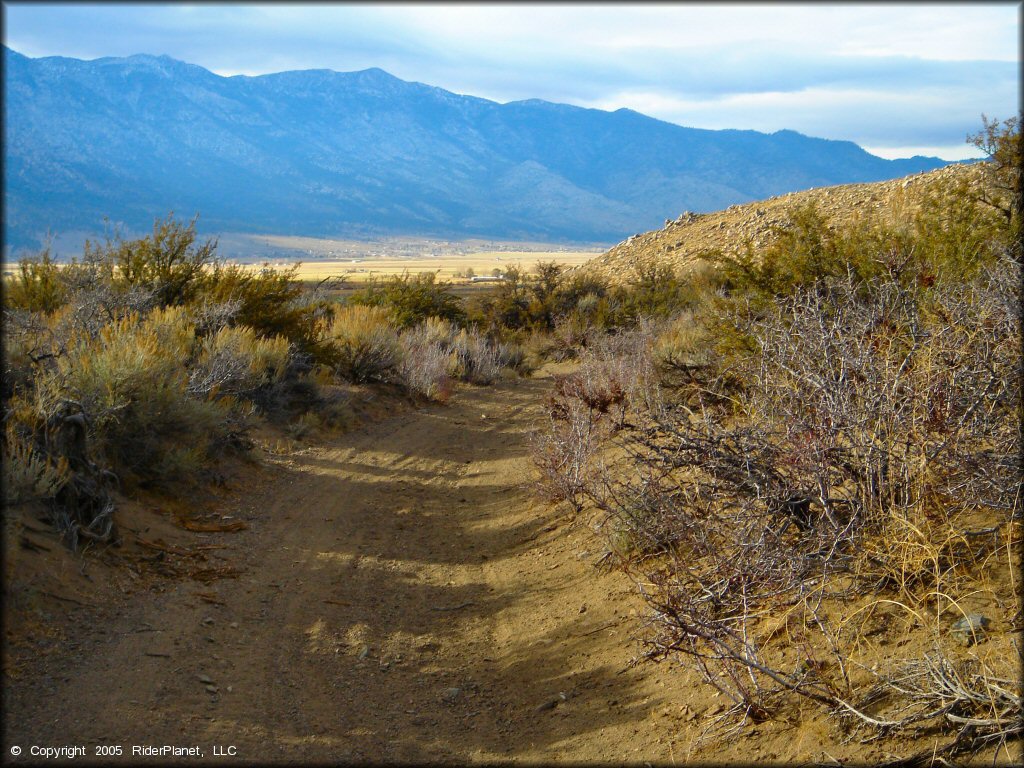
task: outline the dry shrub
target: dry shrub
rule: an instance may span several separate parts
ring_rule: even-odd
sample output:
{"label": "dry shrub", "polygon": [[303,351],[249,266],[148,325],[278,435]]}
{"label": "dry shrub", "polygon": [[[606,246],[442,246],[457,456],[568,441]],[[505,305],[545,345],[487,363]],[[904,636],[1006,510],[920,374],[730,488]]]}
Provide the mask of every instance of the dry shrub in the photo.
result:
{"label": "dry shrub", "polygon": [[[743,396],[715,391],[693,403],[649,408],[641,430],[620,434],[630,460],[626,471],[598,476],[584,491],[642,553],[660,553],[657,568],[642,577],[644,594],[652,608],[651,657],[685,657],[744,714],[756,720],[775,716],[793,694],[816,702],[846,721],[884,733],[937,726],[955,733],[949,750],[1019,736],[1019,694],[1006,685],[1008,669],[957,648],[948,635],[953,622],[967,615],[997,552],[1003,551],[1021,512],[1019,401],[1020,397],[1019,304],[1009,287],[1017,282],[1020,267],[1008,258],[984,269],[971,282],[924,288],[888,276],[865,282],[850,277],[817,283],[756,313],[737,312],[733,319],[756,345],[756,354],[733,359]],[[892,620],[873,628],[867,620],[894,605],[908,618],[904,628],[931,649],[924,658],[886,650],[891,662],[870,668],[871,632],[891,630]],[[571,395],[598,408],[622,387],[592,387],[581,380]],[[1006,636],[988,641],[1009,651]]]}
{"label": "dry shrub", "polygon": [[[548,345],[544,352],[547,358],[556,361],[562,361],[575,359],[586,345],[590,337],[595,333],[593,325],[587,320],[588,316],[581,312],[568,314],[558,318],[555,322],[554,327],[547,339]],[[586,305],[590,303],[585,296],[580,302]]]}
{"label": "dry shrub", "polygon": [[371,381],[389,381],[395,376],[401,359],[401,351],[397,332],[391,324],[388,310],[375,306],[351,305],[337,308],[328,332],[328,339],[335,349],[337,360],[334,367],[337,374],[354,383],[363,383]]}
{"label": "dry shrub", "polygon": [[704,379],[709,371],[713,370],[716,361],[712,343],[712,332],[708,327],[702,314],[691,309],[687,309],[675,316],[662,328],[655,341],[653,351],[653,358],[667,384],[684,384],[695,383]]}
{"label": "dry shrub", "polygon": [[3,344],[3,363],[2,394],[5,399],[17,393],[31,390],[36,370],[39,366],[44,365],[60,352],[60,344],[52,329],[53,323],[40,313],[4,308],[2,334]]}
{"label": "dry shrub", "polygon": [[594,457],[607,433],[608,419],[602,420],[601,415],[578,397],[553,397],[548,409],[549,424],[531,435],[531,450],[533,461],[539,472],[536,487],[541,496],[551,502],[567,501],[575,512],[579,512],[583,507],[587,491],[595,480],[596,472]]}
{"label": "dry shrub", "polygon": [[223,327],[215,333],[203,339],[196,364],[189,369],[188,394],[199,398],[231,396],[253,400],[261,391],[280,382],[284,376],[289,357],[289,343],[284,337],[260,338],[251,327]]}
{"label": "dry shrub", "polygon": [[144,319],[134,314],[106,326],[95,339],[84,336],[75,339],[65,354],[57,358],[55,368],[40,375],[36,385],[38,411],[43,421],[49,421],[70,402],[74,403],[88,423],[98,454],[107,457],[117,469],[129,472],[144,482],[159,485],[195,477],[203,468],[204,462],[225,433],[224,410],[214,403],[189,398],[187,365],[194,345],[194,330],[182,308],[167,308]]}
{"label": "dry shrub", "polygon": [[556,391],[562,399],[578,399],[597,414],[614,414],[616,426],[622,428],[630,408],[637,411],[658,410],[658,381],[652,355],[654,334],[653,325],[643,322],[635,328],[613,334],[595,335],[581,357],[581,365],[574,374],[556,379]]}
{"label": "dry shrub", "polygon": [[594,494],[597,475],[594,460],[601,445],[612,433],[626,426],[626,415],[631,410],[660,411],[656,376],[651,352],[653,337],[653,327],[644,321],[634,329],[611,335],[595,336],[585,352],[579,369],[573,374],[556,378],[555,392],[548,405],[548,424],[534,436],[532,443],[533,462],[539,471],[538,489],[543,496],[552,501],[566,500],[578,512],[586,498]]}
{"label": "dry shrub", "polygon": [[402,356],[399,372],[402,380],[408,389],[429,399],[444,402],[450,397],[452,387],[450,371],[458,365],[452,349],[455,327],[444,319],[430,318],[425,322],[401,334]]}
{"label": "dry shrub", "polygon": [[472,384],[487,385],[495,383],[501,376],[503,369],[522,363],[524,358],[521,349],[498,342],[492,342],[475,329],[464,329],[457,334],[452,341],[452,346],[458,362],[457,371],[459,378]]}
{"label": "dry shrub", "polygon": [[3,446],[3,480],[5,504],[9,505],[53,499],[70,480],[70,469],[66,458],[60,457],[55,461],[44,455],[20,435],[9,421],[6,431]]}

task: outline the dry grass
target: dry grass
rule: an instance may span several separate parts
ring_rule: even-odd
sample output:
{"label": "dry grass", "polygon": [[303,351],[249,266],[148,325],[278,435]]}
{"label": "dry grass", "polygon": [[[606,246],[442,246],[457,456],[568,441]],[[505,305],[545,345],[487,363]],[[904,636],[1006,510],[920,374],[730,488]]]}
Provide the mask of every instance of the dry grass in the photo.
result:
{"label": "dry grass", "polygon": [[[504,271],[513,266],[528,271],[539,261],[553,261],[568,267],[581,265],[593,258],[600,255],[600,251],[578,252],[544,251],[492,251],[459,255],[432,257],[390,258],[340,259],[328,259],[312,258],[301,263],[297,275],[299,280],[316,281],[333,277],[342,277],[349,282],[365,282],[372,278],[389,277],[407,272],[413,275],[429,272],[437,273],[440,279],[470,282],[461,276],[470,268],[477,276],[489,276],[495,268]],[[270,262],[272,267],[284,269],[293,265],[293,261]]]}

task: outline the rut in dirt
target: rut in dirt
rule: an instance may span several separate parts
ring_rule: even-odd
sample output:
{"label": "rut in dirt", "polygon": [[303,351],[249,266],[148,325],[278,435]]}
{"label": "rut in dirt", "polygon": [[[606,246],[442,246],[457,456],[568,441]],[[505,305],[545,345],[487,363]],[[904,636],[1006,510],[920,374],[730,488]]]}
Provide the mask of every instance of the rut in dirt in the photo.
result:
{"label": "rut in dirt", "polygon": [[283,459],[267,492],[237,511],[251,526],[244,533],[217,536],[231,544],[226,557],[241,575],[206,586],[207,599],[197,600],[195,584],[180,584],[122,622],[85,668],[76,669],[18,721],[33,724],[20,737],[67,742],[234,745],[244,760],[302,762],[526,759],[631,759],[639,724],[664,699],[647,675],[627,667],[633,649],[626,620],[627,584],[596,574],[580,548],[592,533],[575,531],[552,509],[535,501],[530,485],[529,433],[539,421],[550,381],[539,378],[459,391],[451,403],[401,415]]}

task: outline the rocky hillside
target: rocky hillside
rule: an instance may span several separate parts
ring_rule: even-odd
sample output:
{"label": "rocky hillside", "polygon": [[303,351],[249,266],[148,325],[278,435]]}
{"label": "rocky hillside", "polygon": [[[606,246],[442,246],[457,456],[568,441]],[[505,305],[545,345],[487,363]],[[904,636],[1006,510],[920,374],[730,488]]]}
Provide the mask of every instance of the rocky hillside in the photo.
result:
{"label": "rocky hillside", "polygon": [[824,187],[786,194],[747,204],[735,205],[713,213],[701,214],[685,211],[675,220],[666,220],[663,228],[631,236],[602,255],[577,268],[601,274],[613,280],[628,278],[637,262],[652,258],[670,262],[678,268],[691,269],[706,251],[719,251],[727,255],[741,254],[749,241],[755,248],[767,246],[776,239],[779,228],[785,224],[791,211],[812,203],[831,224],[842,225],[871,214],[890,218],[914,207],[923,192],[939,183],[965,177],[973,187],[979,188],[984,184],[982,164],[949,165],[938,170],[889,181]]}

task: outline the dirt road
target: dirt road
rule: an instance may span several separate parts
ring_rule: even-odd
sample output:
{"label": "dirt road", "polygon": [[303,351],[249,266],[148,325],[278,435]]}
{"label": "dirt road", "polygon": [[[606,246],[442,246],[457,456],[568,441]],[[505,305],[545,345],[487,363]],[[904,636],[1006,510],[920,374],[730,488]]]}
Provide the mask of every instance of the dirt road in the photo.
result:
{"label": "dirt road", "polygon": [[639,646],[630,639],[639,605],[625,576],[594,569],[602,552],[592,532],[533,499],[527,433],[537,422],[550,383],[544,377],[460,390],[449,404],[406,413],[278,460],[265,486],[243,493],[231,515],[247,520],[247,531],[195,535],[227,546],[220,555],[240,573],[202,586],[188,580],[104,614],[82,610],[89,626],[50,651],[37,675],[15,679],[6,694],[7,745],[84,745],[89,760],[99,745],[122,745],[130,758],[133,745],[198,745],[209,761],[216,746],[243,762],[597,761],[660,762],[685,759],[698,724],[675,683],[666,687],[667,668],[629,665]]}

